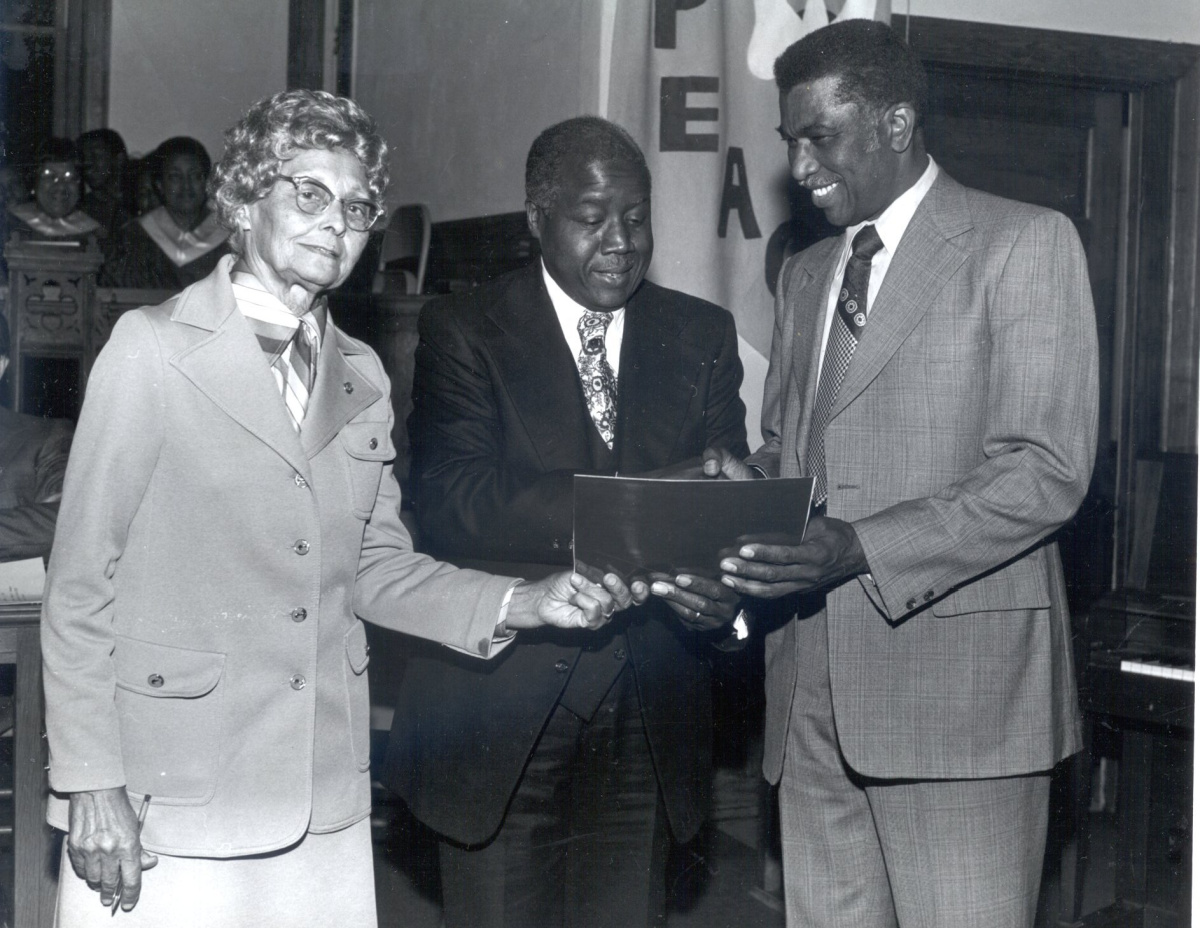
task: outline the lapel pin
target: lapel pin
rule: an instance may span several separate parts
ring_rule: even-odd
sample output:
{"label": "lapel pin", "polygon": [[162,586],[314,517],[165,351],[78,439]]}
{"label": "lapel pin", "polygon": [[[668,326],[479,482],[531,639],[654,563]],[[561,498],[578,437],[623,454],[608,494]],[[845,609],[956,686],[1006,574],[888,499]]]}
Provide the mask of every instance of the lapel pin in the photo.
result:
{"label": "lapel pin", "polygon": [[353,384],[348,381],[343,384],[344,389],[347,394],[352,394],[354,390]]}

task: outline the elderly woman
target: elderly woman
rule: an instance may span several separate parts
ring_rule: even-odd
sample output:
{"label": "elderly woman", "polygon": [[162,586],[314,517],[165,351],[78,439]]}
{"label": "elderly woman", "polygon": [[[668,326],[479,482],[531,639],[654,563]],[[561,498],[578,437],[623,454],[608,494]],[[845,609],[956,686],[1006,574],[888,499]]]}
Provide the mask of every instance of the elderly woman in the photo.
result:
{"label": "elderly woman", "polygon": [[104,235],[100,223],[79,208],[81,196],[81,175],[76,147],[68,138],[51,138],[38,152],[32,184],[33,199],[8,206],[8,228],[22,237],[30,239],[61,240],[85,240],[90,237]]}
{"label": "elderly woman", "polygon": [[633,596],[613,575],[597,586],[566,572],[533,584],[451,567],[415,553],[399,517],[400,493],[391,469],[389,384],[377,355],[334,325],[321,294],[345,280],[380,217],[387,180],[386,147],[368,116],[353,101],[319,92],[289,91],[257,103],[229,133],[211,185],[234,250],[209,276],[160,306],[125,313],[93,368],[65,484],[42,618],[53,825],[68,832],[59,890],[59,926],[104,925],[117,893],[127,926],[375,925],[369,819],[367,648],[360,618],[439,642],[477,659],[497,654],[517,628],[597,626]]}
{"label": "elderly woman", "polygon": [[212,273],[221,257],[229,253],[227,242],[229,232],[209,206],[206,187],[212,166],[208,153],[198,140],[182,136],[165,140],[148,158],[153,185],[161,204],[126,224],[119,232],[108,251],[110,256],[102,271],[100,281],[103,285],[176,291],[197,282]]}

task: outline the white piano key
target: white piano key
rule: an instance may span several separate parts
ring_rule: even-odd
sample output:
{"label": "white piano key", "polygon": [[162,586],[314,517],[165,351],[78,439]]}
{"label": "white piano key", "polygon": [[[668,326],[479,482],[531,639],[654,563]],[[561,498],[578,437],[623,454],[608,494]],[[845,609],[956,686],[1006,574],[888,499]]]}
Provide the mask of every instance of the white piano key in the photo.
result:
{"label": "white piano key", "polygon": [[1131,673],[1195,683],[1195,670],[1181,667],[1172,667],[1164,665],[1128,660],[1121,660],[1120,671]]}

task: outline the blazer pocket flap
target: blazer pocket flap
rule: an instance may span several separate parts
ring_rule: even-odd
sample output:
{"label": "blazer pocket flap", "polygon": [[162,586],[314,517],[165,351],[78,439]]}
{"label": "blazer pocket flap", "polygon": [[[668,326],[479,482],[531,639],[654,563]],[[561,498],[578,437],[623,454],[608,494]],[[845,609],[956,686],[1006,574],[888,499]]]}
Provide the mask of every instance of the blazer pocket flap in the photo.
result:
{"label": "blazer pocket flap", "polygon": [[388,433],[386,422],[359,422],[347,424],[341,431],[340,436],[343,447],[350,456],[360,460],[376,462],[387,462],[395,456]]}
{"label": "blazer pocket flap", "polygon": [[357,675],[362,674],[366,669],[369,662],[369,648],[366,637],[365,627],[362,622],[356,620],[354,624],[345,635],[345,647],[348,660],[353,672]]}
{"label": "blazer pocket flap", "polygon": [[117,685],[126,690],[148,696],[161,697],[192,698],[205,695],[215,688],[223,673],[225,657],[222,653],[187,649],[118,636],[116,640],[114,659]]}
{"label": "blazer pocket flap", "polygon": [[983,612],[1046,609],[1051,605],[1048,582],[1036,567],[1041,563],[1040,558],[1026,557],[1000,570],[969,583],[932,604],[931,611],[938,616],[952,616]]}

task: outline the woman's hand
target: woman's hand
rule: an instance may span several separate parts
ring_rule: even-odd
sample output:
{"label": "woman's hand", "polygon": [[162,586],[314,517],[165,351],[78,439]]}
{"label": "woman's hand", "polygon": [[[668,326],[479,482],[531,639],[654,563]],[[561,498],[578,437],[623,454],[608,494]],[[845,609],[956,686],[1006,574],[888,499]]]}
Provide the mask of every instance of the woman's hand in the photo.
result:
{"label": "woman's hand", "polygon": [[531,628],[548,625],[564,628],[598,628],[606,624],[615,612],[645,601],[650,592],[643,581],[634,581],[629,588],[616,574],[606,573],[598,584],[577,573],[561,572],[539,581],[523,581],[515,588],[505,623],[510,629]]}
{"label": "woman's hand", "polygon": [[142,871],[154,867],[158,861],[157,856],[143,849],[140,841],[138,820],[130,804],[124,786],[109,789],[71,793],[69,810],[68,856],[77,875],[86,881],[90,888],[99,891],[101,905],[111,906],[114,896],[120,891],[120,908],[127,912],[135,907],[140,896]]}

